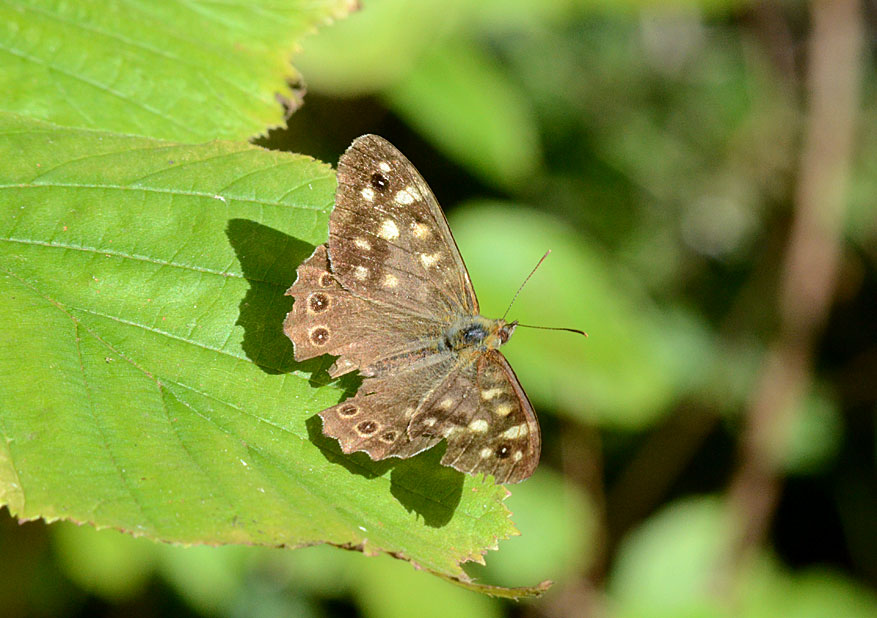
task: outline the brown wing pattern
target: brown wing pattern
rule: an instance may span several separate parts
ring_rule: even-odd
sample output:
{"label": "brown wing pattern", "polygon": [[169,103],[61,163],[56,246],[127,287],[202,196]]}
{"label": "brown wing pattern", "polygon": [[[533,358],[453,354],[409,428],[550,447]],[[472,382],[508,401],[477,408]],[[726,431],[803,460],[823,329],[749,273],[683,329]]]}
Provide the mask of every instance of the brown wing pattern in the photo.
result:
{"label": "brown wing pattern", "polygon": [[[540,429],[531,405],[506,359],[496,350],[481,343],[486,322],[494,337],[505,322],[480,319],[477,301],[466,269],[438,202],[420,175],[402,154],[379,136],[367,135],[356,139],[339,161],[335,208],[330,217],[328,244],[317,247],[312,256],[298,267],[296,283],[286,292],[296,299],[284,323],[284,331],[293,342],[296,361],[330,353],[339,357],[328,373],[334,377],[358,369],[365,379],[354,396],[321,412],[324,434],[337,439],[344,453],[363,451],[376,460],[392,457],[408,458],[446,439],[448,446],[441,462],[465,473],[488,473],[501,483],[516,483],[530,476],[538,464],[541,445]],[[462,328],[472,329],[472,344],[459,345]],[[505,341],[514,328],[504,330]]]}
{"label": "brown wing pattern", "polygon": [[358,369],[366,375],[383,366],[385,371],[415,354],[441,335],[441,328],[435,322],[397,313],[391,310],[355,296],[341,286],[329,270],[326,245],[318,246],[312,256],[299,266],[297,279],[287,293],[296,299],[284,323],[284,331],[293,342],[295,359],[300,361],[324,354],[339,355],[338,359],[328,373],[333,377]]}
{"label": "brown wing pattern", "polygon": [[424,402],[409,424],[408,435],[413,440],[426,433],[432,434],[437,431],[447,439],[449,445],[441,463],[451,466],[467,474],[480,473],[493,475],[498,483],[516,483],[530,476],[538,464],[541,447],[541,434],[534,411],[516,376],[505,358],[496,350],[479,353],[468,362],[459,363],[444,382]]}
{"label": "brown wing pattern", "polygon": [[432,388],[441,383],[454,364],[454,358],[448,354],[437,354],[407,367],[402,375],[396,374],[374,378],[366,378],[355,396],[321,412],[324,434],[337,439],[344,453],[364,451],[375,461],[389,457],[408,458],[434,445],[444,437],[437,431],[423,431],[412,437],[406,431],[411,419],[420,407]]}
{"label": "brown wing pattern", "polygon": [[344,287],[361,296],[401,309],[406,313],[445,322],[460,314],[478,314],[478,305],[466,268],[438,202],[414,166],[391,144],[378,136],[366,135],[356,139],[340,159],[337,172],[338,184],[335,207],[330,217],[329,236],[329,253],[333,272]]}

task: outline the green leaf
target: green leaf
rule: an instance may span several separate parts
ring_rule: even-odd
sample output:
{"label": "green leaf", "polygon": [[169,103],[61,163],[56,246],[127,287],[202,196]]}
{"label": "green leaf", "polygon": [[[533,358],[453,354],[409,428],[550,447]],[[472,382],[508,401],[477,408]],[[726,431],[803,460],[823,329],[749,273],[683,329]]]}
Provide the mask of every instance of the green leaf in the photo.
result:
{"label": "green leaf", "polygon": [[716,576],[731,546],[733,527],[726,505],[716,498],[688,498],[671,505],[632,532],[621,544],[611,577],[609,589],[620,616],[664,617],[675,616],[721,616],[714,607],[719,603],[713,588]]}
{"label": "green leaf", "polygon": [[847,618],[877,618],[877,596],[871,588],[856,581],[839,571],[835,571],[827,567],[811,567],[782,579],[782,588],[775,584],[773,594],[766,599],[759,597],[749,602],[751,610],[746,612],[745,618],[770,618],[781,615],[787,618],[820,618],[826,616],[835,616]]}
{"label": "green leaf", "polygon": [[494,583],[511,585],[548,576],[560,585],[577,577],[588,569],[596,552],[595,542],[598,534],[598,514],[588,496],[578,485],[569,482],[549,468],[544,466],[539,468],[530,480],[516,489],[506,504],[515,512],[515,521],[523,534],[504,543],[503,548],[486,566],[467,565],[467,572]]}
{"label": "green leaf", "polygon": [[621,543],[610,579],[609,590],[615,614],[621,617],[651,618],[690,617],[791,618],[815,618],[819,616],[877,617],[877,597],[862,585],[828,569],[812,569],[790,573],[767,551],[759,550],[740,563],[735,577],[729,577],[728,570],[733,563],[732,552],[736,531],[731,509],[726,500],[716,497],[707,496],[680,500],[657,513],[633,532]]}
{"label": "green leaf", "polygon": [[0,319],[6,325],[0,353],[0,499],[19,518],[69,519],[181,544],[243,543],[292,547],[324,542],[370,553],[386,552],[446,577],[469,581],[459,563],[476,560],[499,540],[516,533],[502,501],[509,492],[486,479],[468,477],[438,464],[442,453],[436,448],[410,460],[373,462],[363,454],[343,456],[336,441],[322,437],[318,413],[357,386],[355,377],[331,383],[326,372],[331,357],[296,364],[280,325],[292,302],[283,293],[295,278],[295,268],[324,239],[336,181],[330,167],[306,157],[267,151],[243,143],[213,142],[195,146],[46,125],[0,114],[0,295]]}
{"label": "green leaf", "polygon": [[157,548],[161,547],[142,538],[137,539],[111,530],[96,531],[91,527],[66,524],[55,525],[53,551],[64,574],[80,588],[104,599],[118,601],[130,598],[143,593],[151,577],[156,560]]}
{"label": "green leaf", "polygon": [[504,188],[519,186],[533,178],[541,164],[536,122],[523,94],[513,83],[505,71],[478,47],[460,39],[445,42],[424,55],[414,70],[383,93],[392,108],[452,158],[459,161],[489,183]]}
{"label": "green leaf", "polygon": [[283,110],[277,96],[297,102],[300,94],[288,85],[301,80],[289,61],[301,38],[319,24],[345,16],[354,4],[351,0],[264,0],[194,3],[136,1],[122,3],[94,0],[71,2],[30,0],[0,5],[0,53],[3,57],[0,75],[0,109],[36,117],[67,126],[101,129],[191,142],[219,138],[246,138],[283,123]]}
{"label": "green leaf", "polygon": [[358,96],[371,95],[392,84],[409,73],[422,55],[433,45],[439,43],[446,33],[467,17],[465,9],[471,5],[464,0],[373,0],[360,11],[308,41],[301,55],[297,56],[296,63],[308,77],[308,90],[338,96]]}
{"label": "green leaf", "polygon": [[375,561],[371,568],[357,570],[356,585],[351,591],[364,615],[385,618],[409,618],[412,614],[412,608],[417,608],[417,618],[442,618],[455,617],[500,618],[503,614],[501,605],[495,601],[448,584],[435,578],[424,578],[397,561],[382,558]]}
{"label": "green leaf", "polygon": [[813,475],[825,469],[834,462],[841,447],[844,424],[837,398],[826,388],[816,384],[798,404],[798,408],[795,413],[790,414],[791,421],[782,453],[777,453],[781,460],[781,466],[788,475]]}

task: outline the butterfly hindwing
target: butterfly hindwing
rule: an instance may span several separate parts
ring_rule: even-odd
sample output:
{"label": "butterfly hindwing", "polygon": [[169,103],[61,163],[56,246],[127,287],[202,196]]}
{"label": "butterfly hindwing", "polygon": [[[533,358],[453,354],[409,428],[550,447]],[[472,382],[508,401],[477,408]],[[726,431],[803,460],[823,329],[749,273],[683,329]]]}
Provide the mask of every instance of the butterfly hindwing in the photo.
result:
{"label": "butterfly hindwing", "polygon": [[348,453],[364,450],[374,461],[390,457],[408,458],[436,444],[443,436],[436,431],[424,431],[413,437],[407,430],[409,423],[423,404],[425,397],[450,370],[455,361],[450,354],[431,356],[429,362],[411,365],[401,375],[394,373],[380,377],[366,378],[355,396],[321,412],[324,434],[338,440],[343,452]]}
{"label": "butterfly hindwing", "polygon": [[[338,440],[344,453],[365,451],[374,461],[390,457],[408,458],[432,446],[445,437],[449,444],[441,462],[468,474],[491,474],[499,483],[516,483],[530,476],[538,463],[541,443],[540,432],[534,413],[509,365],[497,351],[477,357],[476,362],[463,364],[449,355],[437,355],[429,365],[417,366],[402,375],[366,379],[356,395],[320,413],[325,434]],[[445,377],[436,384],[436,375]]]}
{"label": "butterfly hindwing", "polygon": [[480,473],[491,474],[500,483],[514,483],[530,476],[538,464],[541,446],[540,429],[533,410],[513,371],[503,356],[495,349],[475,356],[472,361],[460,364],[424,403],[409,424],[408,435],[415,439],[425,431],[447,438],[448,446],[441,462],[469,474]]}
{"label": "butterfly hindwing", "polygon": [[329,234],[329,250],[333,271],[344,286],[353,292],[401,309],[410,314],[441,320],[460,313],[478,314],[477,301],[465,266],[438,202],[414,166],[391,144],[378,136],[366,135],[356,139],[338,162],[336,204],[330,219]]}

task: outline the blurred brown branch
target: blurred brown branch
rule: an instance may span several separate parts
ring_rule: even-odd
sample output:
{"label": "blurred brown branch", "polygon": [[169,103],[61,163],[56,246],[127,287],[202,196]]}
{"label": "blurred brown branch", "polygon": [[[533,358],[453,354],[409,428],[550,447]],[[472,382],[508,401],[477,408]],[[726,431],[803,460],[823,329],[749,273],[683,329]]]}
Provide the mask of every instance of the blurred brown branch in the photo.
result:
{"label": "blurred brown branch", "polygon": [[763,361],[760,382],[755,390],[747,413],[738,466],[730,488],[730,499],[739,534],[733,551],[729,576],[733,576],[733,568],[763,541],[779,496],[781,484],[780,468],[787,434],[811,381],[813,348],[828,315],[834,293],[842,247],[841,238],[848,180],[859,103],[858,99],[862,68],[863,26],[862,6],[859,0],[818,0],[811,4],[812,24],[807,72],[807,115],[790,234],[782,265],[778,313],[779,330]]}

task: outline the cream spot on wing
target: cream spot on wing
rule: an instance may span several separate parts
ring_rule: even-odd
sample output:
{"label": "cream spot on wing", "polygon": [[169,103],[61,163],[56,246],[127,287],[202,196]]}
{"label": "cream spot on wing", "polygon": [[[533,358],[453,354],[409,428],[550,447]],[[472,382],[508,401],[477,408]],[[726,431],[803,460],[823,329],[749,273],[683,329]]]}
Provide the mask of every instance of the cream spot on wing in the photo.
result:
{"label": "cream spot on wing", "polygon": [[451,408],[453,404],[453,399],[449,398],[445,398],[440,402],[439,407],[446,410]]}
{"label": "cream spot on wing", "polygon": [[391,169],[389,164],[387,162],[383,161],[379,163],[379,169],[385,173],[389,173]]}
{"label": "cream spot on wing", "polygon": [[516,439],[525,436],[527,432],[527,425],[523,423],[518,425],[511,427],[501,434],[503,438],[512,439]]}
{"label": "cream spot on wing", "polygon": [[440,256],[436,253],[437,254],[420,254],[420,260],[424,267],[425,268],[430,268],[438,261]]}
{"label": "cream spot on wing", "polygon": [[365,280],[369,273],[368,268],[360,265],[355,268],[354,275],[358,280]]}
{"label": "cream spot on wing", "polygon": [[398,280],[396,276],[392,274],[386,274],[383,280],[383,285],[386,287],[393,288],[398,285]]}
{"label": "cream spot on wing", "polygon": [[405,409],[404,414],[403,412],[404,417],[408,418],[412,416],[415,411],[415,407],[409,407]]}
{"label": "cream spot on wing", "polygon": [[399,237],[399,231],[395,222],[390,219],[385,219],[382,223],[381,227],[377,235],[386,240],[393,240]]}
{"label": "cream spot on wing", "polygon": [[428,427],[431,427],[435,425],[437,421],[438,420],[432,417],[428,417],[430,418],[426,418],[423,420],[423,424]]}
{"label": "cream spot on wing", "polygon": [[519,462],[523,457],[523,455],[522,451],[516,451],[514,455],[513,454],[513,459],[515,462]]}
{"label": "cream spot on wing", "polygon": [[360,192],[363,198],[370,202],[374,200],[374,190],[370,187],[366,187]]}
{"label": "cream spot on wing", "polygon": [[367,251],[371,249],[371,245],[367,239],[361,238],[356,238],[354,241],[355,246],[363,250]]}
{"label": "cream spot on wing", "polygon": [[414,197],[406,188],[397,192],[395,196],[395,200],[398,204],[405,205],[409,205],[414,202]]}
{"label": "cream spot on wing", "polygon": [[471,432],[480,433],[486,432],[488,428],[488,422],[482,419],[476,419],[471,422],[468,426]]}
{"label": "cream spot on wing", "polygon": [[414,236],[419,239],[424,239],[430,235],[430,230],[428,226],[420,222],[414,221],[411,225],[411,229]]}
{"label": "cream spot on wing", "polygon": [[503,390],[500,388],[493,388],[489,389],[481,390],[481,395],[482,399],[486,400],[490,400],[502,394]]}
{"label": "cream spot on wing", "polygon": [[511,412],[513,408],[510,404],[505,403],[497,406],[494,410],[495,414],[502,417],[506,416]]}
{"label": "cream spot on wing", "polygon": [[420,191],[413,185],[408,185],[410,186],[406,187],[406,191],[411,195],[414,200],[418,199],[422,197]]}
{"label": "cream spot on wing", "polygon": [[480,457],[483,459],[490,457],[493,452],[491,448],[487,447],[484,447],[480,452]]}

